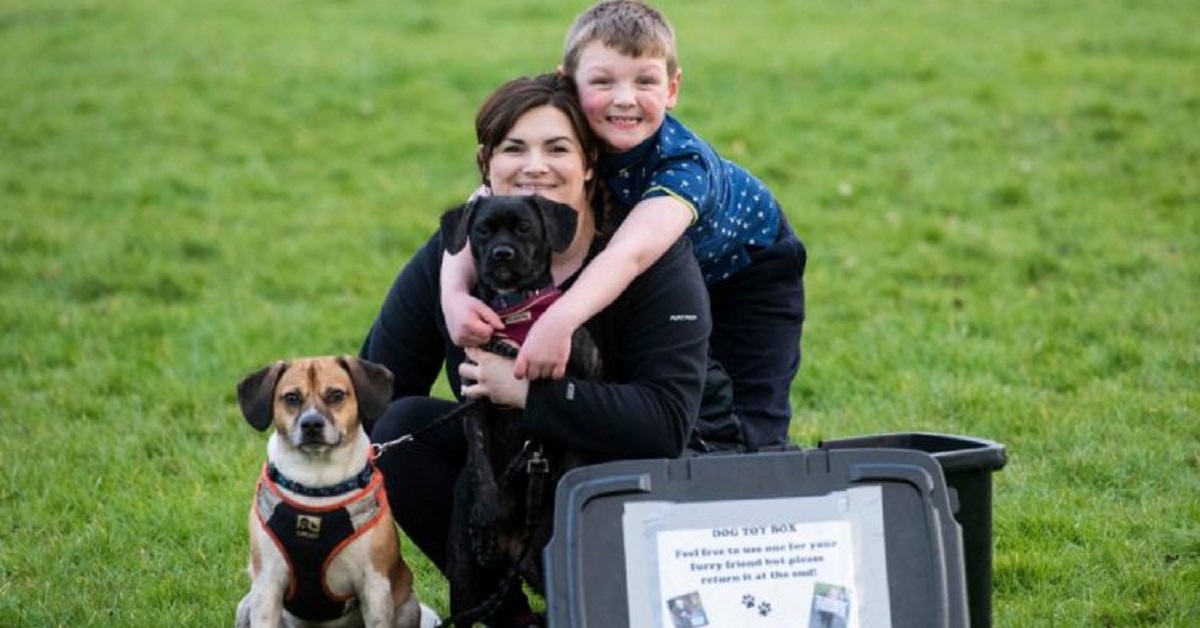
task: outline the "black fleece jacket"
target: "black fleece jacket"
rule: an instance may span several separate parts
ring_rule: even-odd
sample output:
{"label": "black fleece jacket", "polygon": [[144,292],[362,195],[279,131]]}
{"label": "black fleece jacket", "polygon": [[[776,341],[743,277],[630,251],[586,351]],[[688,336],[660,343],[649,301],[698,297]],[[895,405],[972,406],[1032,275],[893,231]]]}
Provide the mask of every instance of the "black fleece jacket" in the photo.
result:
{"label": "black fleece jacket", "polygon": [[[707,292],[688,240],[680,239],[654,264],[637,278],[615,302],[584,325],[596,342],[603,361],[603,382],[572,379],[531,381],[522,425],[532,436],[589,453],[595,461],[622,458],[677,457],[683,452],[698,413],[706,369],[711,318]],[[436,234],[411,259],[394,282],[362,347],[360,357],[387,366],[394,374],[394,397],[428,396],[443,364],[452,390],[460,390],[458,367],[465,353],[450,342],[440,307],[439,278],[442,250],[440,234]]]}

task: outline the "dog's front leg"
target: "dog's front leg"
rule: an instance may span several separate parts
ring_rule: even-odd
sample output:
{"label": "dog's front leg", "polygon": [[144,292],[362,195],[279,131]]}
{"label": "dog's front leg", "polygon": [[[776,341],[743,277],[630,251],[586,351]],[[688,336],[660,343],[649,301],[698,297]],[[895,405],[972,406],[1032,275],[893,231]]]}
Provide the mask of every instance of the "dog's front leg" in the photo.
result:
{"label": "dog's front leg", "polygon": [[392,595],[392,586],[390,581],[384,574],[374,571],[368,571],[364,576],[359,595],[362,606],[362,612],[365,628],[395,628],[394,623],[395,607]]}
{"label": "dog's front leg", "polygon": [[243,598],[239,604],[236,611],[235,628],[251,628],[250,617],[253,605],[253,597],[252,593],[248,593]]}
{"label": "dog's front leg", "polygon": [[499,489],[487,447],[487,437],[485,430],[493,428],[487,424],[486,410],[482,401],[464,418],[468,444],[467,485],[470,497],[468,505],[468,528],[471,533],[472,552],[479,565],[484,566],[491,564],[495,557],[495,525],[499,515]]}
{"label": "dog's front leg", "polygon": [[261,525],[258,518],[252,509],[250,517],[250,539],[251,557],[249,567],[251,586],[250,590],[238,606],[237,615],[237,628],[280,628],[283,624],[283,600],[290,580],[290,573],[287,558],[281,554],[275,545],[270,534]]}
{"label": "dog's front leg", "polygon": [[282,628],[282,604],[285,591],[281,581],[273,579],[270,580],[259,578],[254,583],[249,593],[243,603],[248,603],[249,609],[248,616],[250,628]]}

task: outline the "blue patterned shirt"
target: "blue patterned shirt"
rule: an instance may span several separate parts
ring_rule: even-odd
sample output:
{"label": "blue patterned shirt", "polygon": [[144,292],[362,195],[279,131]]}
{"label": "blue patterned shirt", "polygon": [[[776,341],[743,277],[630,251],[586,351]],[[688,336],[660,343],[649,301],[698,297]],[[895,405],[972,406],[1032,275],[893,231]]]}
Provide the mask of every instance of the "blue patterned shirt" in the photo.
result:
{"label": "blue patterned shirt", "polygon": [[601,158],[600,171],[617,201],[626,212],[643,199],[669,195],[688,205],[693,213],[693,220],[685,233],[691,241],[706,283],[713,284],[747,267],[751,262],[747,246],[767,246],[774,243],[782,220],[782,212],[776,200],[763,182],[738,165],[718,155],[712,147],[668,114],[658,132],[630,151],[619,154],[606,154]]}

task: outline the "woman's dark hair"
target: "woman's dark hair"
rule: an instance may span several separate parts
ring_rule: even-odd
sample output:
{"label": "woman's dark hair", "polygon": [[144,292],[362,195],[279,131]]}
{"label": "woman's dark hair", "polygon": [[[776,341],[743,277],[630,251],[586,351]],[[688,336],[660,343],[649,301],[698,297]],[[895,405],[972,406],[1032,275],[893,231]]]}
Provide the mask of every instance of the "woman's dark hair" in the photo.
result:
{"label": "woman's dark hair", "polygon": [[[545,106],[550,106],[560,111],[567,117],[580,144],[586,168],[596,169],[600,153],[600,144],[590,128],[584,113],[578,101],[575,85],[572,78],[554,73],[548,73],[532,77],[523,77],[511,80],[494,91],[481,106],[477,114],[475,124],[478,146],[477,161],[480,172],[487,185],[487,168],[496,147],[500,145],[520,118],[533,109]],[[599,198],[596,192],[597,175],[588,182],[586,192],[593,205],[607,203]],[[608,213],[601,211],[600,216]]]}

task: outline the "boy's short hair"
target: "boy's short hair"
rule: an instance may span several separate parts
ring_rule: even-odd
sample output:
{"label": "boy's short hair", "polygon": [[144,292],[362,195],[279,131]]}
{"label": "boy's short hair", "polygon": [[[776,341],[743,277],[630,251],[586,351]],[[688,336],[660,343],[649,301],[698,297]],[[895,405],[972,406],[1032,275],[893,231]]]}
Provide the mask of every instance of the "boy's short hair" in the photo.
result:
{"label": "boy's short hair", "polygon": [[573,75],[577,68],[582,49],[594,41],[600,41],[624,54],[635,58],[646,57],[660,57],[666,59],[668,76],[674,76],[678,67],[678,62],[674,31],[670,23],[659,11],[639,0],[605,0],[594,5],[579,15],[568,30],[564,45],[563,70],[567,75]]}

